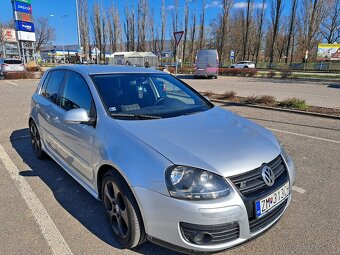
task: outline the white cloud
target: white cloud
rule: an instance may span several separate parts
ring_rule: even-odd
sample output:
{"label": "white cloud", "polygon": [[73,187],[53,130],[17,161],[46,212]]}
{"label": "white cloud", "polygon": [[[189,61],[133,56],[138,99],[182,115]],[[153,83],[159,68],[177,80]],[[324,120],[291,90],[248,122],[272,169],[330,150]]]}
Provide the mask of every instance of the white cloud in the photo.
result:
{"label": "white cloud", "polygon": [[167,10],[170,10],[168,11],[173,10],[175,9],[175,6],[173,5],[169,5],[171,6],[167,6]]}
{"label": "white cloud", "polygon": [[222,6],[219,1],[213,1],[209,4],[207,4],[205,8],[214,8],[219,7],[217,8],[222,8]]}
{"label": "white cloud", "polygon": [[[242,9],[247,8],[247,2],[238,2],[234,4],[233,3],[233,8],[238,9]],[[256,10],[258,7],[258,9],[262,8],[262,3],[254,3],[253,6]],[[266,3],[264,6],[265,10],[267,6],[267,5]]]}

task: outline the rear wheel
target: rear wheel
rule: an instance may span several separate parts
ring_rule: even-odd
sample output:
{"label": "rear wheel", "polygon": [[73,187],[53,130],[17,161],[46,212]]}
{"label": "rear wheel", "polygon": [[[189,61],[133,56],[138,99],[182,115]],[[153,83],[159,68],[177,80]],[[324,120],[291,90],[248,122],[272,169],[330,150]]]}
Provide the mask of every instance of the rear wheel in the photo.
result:
{"label": "rear wheel", "polygon": [[35,156],[40,159],[44,159],[46,157],[46,153],[42,150],[42,146],[41,139],[39,132],[36,125],[32,119],[29,124],[30,133],[31,141],[32,146],[35,153]]}
{"label": "rear wheel", "polygon": [[125,248],[132,248],[137,246],[145,241],[145,233],[141,215],[136,201],[130,189],[123,179],[112,170],[111,170],[104,175],[102,186],[102,199],[109,221],[110,226],[112,230],[114,238]]}

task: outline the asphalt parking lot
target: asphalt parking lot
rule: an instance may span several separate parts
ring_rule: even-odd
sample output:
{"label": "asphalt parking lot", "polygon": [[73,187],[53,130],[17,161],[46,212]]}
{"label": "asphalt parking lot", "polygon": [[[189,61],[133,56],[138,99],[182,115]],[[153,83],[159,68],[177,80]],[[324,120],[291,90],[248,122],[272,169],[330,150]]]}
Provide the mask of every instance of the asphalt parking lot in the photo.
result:
{"label": "asphalt parking lot", "polygon": [[[42,161],[36,159],[31,149],[27,123],[30,105],[30,97],[39,81],[33,80],[19,81],[0,81],[0,204],[0,254],[178,254],[147,242],[136,250],[121,250],[111,236],[110,229],[107,225],[102,205],[89,194],[55,163],[49,159]],[[297,170],[297,176],[291,204],[283,218],[270,231],[258,238],[240,247],[218,254],[311,254],[340,254],[340,136],[340,120],[324,118],[238,106],[222,105],[222,107],[235,112],[265,126],[274,132],[294,159]]]}

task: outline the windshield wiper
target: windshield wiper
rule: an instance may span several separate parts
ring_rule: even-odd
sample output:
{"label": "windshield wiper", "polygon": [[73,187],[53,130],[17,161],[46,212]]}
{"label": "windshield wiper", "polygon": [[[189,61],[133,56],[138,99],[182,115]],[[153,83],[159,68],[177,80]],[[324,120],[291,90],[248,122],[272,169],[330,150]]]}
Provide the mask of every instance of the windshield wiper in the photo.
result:
{"label": "windshield wiper", "polygon": [[145,119],[159,119],[162,117],[158,116],[148,115],[139,114],[135,114],[119,113],[111,113],[111,115],[112,117],[123,118],[140,119],[140,120]]}

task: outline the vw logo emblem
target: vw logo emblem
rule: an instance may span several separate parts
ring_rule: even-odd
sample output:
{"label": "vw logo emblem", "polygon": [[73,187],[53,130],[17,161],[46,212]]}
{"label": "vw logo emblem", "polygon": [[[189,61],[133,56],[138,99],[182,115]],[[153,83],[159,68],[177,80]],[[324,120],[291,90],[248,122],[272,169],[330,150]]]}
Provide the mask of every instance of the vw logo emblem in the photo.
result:
{"label": "vw logo emblem", "polygon": [[273,170],[267,165],[262,168],[262,177],[264,181],[267,186],[273,186],[275,181],[275,176]]}

